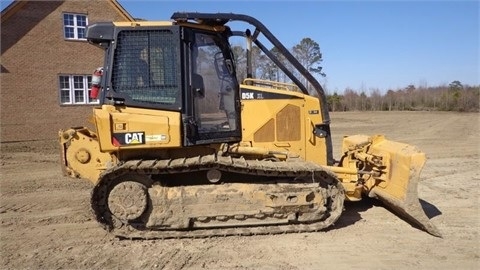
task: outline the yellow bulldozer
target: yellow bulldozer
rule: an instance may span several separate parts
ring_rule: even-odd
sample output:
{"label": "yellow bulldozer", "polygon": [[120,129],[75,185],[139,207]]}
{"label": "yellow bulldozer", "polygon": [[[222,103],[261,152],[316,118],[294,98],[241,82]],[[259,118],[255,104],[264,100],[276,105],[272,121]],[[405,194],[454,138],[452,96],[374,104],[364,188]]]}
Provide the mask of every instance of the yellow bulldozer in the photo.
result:
{"label": "yellow bulldozer", "polygon": [[[98,98],[100,105],[93,109],[92,122],[96,128],[77,127],[59,131],[63,171],[71,177],[88,179],[93,185],[91,204],[96,220],[111,233],[121,238],[166,238],[269,234],[318,231],[333,225],[342,213],[345,201],[359,201],[364,196],[378,198],[394,212],[415,226],[439,237],[440,233],[421,209],[417,193],[420,172],[426,160],[425,155],[414,146],[385,139],[382,135],[356,135],[344,137],[340,160],[333,159],[329,115],[325,94],[320,84],[261,22],[251,16],[228,13],[202,13],[176,12],[169,21],[101,22],[87,26],[86,37],[89,42],[105,50],[104,66],[96,70],[92,77],[91,98]],[[292,82],[285,83],[252,78],[251,52],[254,43]],[[247,77],[238,83],[236,62],[229,41],[234,35],[246,38]],[[255,30],[234,31],[228,26],[234,20],[247,24]],[[281,59],[264,45],[260,39],[269,41],[281,54]],[[314,95],[310,95],[307,86],[314,89]]]}

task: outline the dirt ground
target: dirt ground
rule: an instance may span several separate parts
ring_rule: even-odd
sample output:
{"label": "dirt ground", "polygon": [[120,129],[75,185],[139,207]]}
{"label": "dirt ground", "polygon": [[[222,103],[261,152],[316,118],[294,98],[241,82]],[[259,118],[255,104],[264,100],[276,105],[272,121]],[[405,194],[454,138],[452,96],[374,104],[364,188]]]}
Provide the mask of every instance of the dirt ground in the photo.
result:
{"label": "dirt ground", "polygon": [[0,243],[1,247],[0,269],[139,269],[143,268],[174,269],[376,269],[480,269],[480,217],[479,213],[480,153],[480,114],[470,114],[427,112],[355,113],[332,113],[332,131],[334,138],[334,152],[339,156],[342,136],[350,134],[386,134],[388,138],[416,145],[427,153],[428,159],[419,184],[419,196],[423,201],[423,206],[433,222],[443,234],[443,239],[434,237],[413,227],[387,210],[379,202],[369,201],[347,204],[343,215],[333,228],[325,232],[266,236],[234,237],[201,239],[147,240],[119,240],[108,235],[93,219],[89,209],[90,184],[86,181],[69,179],[61,175],[56,142],[41,142],[2,144],[1,157]]}

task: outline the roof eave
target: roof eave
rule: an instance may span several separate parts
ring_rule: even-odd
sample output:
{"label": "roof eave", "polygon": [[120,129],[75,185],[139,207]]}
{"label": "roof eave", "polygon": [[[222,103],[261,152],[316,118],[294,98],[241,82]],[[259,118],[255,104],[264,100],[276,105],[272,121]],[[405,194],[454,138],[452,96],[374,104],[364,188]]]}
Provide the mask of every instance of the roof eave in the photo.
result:
{"label": "roof eave", "polygon": [[117,0],[110,0],[110,2],[119,12],[125,19],[125,20],[130,21],[135,21],[135,20],[123,7]]}
{"label": "roof eave", "polygon": [[[25,4],[29,2],[30,1],[25,1],[15,0],[7,6],[1,13],[1,22],[3,23],[10,17],[23,7]],[[109,0],[109,2],[120,14],[127,21],[135,21],[135,20],[123,7],[117,0]]]}
{"label": "roof eave", "polygon": [[1,22],[3,23],[10,17],[23,7],[28,1],[22,1],[16,0],[12,2],[6,7],[6,8],[2,10],[1,15]]}

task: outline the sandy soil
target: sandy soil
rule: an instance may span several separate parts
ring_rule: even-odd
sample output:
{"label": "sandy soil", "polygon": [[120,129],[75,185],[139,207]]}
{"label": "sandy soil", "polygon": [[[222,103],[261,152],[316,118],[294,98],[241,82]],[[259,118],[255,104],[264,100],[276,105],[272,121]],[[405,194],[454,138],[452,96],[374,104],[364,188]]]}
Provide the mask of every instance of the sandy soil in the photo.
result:
{"label": "sandy soil", "polygon": [[479,186],[480,180],[479,147],[479,114],[468,114],[425,112],[403,112],[379,113],[336,113],[332,115],[335,153],[339,154],[342,135],[361,133],[368,134],[385,133],[389,138],[416,145],[428,154],[428,158],[419,187],[419,193],[424,208],[434,223],[443,233],[444,239],[434,237],[409,225],[374,201],[366,201],[347,205],[343,215],[334,227],[325,232],[268,236],[132,241],[115,239],[100,228],[92,218],[89,208],[89,197],[90,185],[85,181],[70,179],[62,176],[58,162],[58,151],[54,142],[39,142],[8,144],[2,144],[1,161],[0,239],[1,251],[0,269],[95,269],[115,268],[128,269],[152,268],[167,269],[426,269],[480,269],[480,244]]}

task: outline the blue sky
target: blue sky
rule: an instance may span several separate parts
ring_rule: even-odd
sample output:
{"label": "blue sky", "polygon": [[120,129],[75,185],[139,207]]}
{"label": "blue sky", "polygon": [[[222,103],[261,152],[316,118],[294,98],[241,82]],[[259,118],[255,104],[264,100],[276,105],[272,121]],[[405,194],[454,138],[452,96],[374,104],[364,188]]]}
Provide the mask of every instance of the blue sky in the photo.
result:
{"label": "blue sky", "polygon": [[[403,88],[410,84],[417,86],[428,86],[447,85],[454,80],[458,80],[464,84],[480,85],[479,53],[480,54],[479,19],[480,1],[280,1],[202,1],[118,0],[133,17],[151,20],[169,20],[172,13],[176,11],[221,12],[243,13],[255,17],[265,24],[288,49],[300,42],[302,38],[309,37],[319,43],[323,54],[323,67],[327,77],[321,80],[329,93],[337,92],[342,93],[346,86],[356,90],[368,92],[376,88],[382,91]],[[233,30],[245,30],[246,25],[233,24],[242,28]],[[2,9],[6,2],[2,0]]]}

